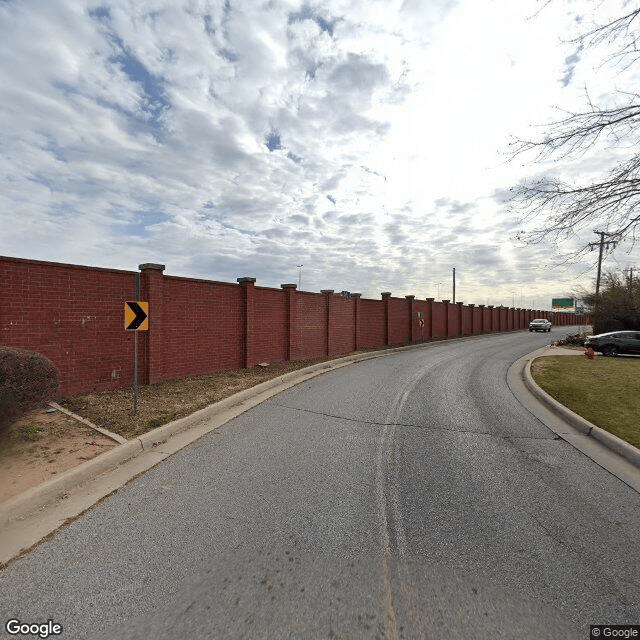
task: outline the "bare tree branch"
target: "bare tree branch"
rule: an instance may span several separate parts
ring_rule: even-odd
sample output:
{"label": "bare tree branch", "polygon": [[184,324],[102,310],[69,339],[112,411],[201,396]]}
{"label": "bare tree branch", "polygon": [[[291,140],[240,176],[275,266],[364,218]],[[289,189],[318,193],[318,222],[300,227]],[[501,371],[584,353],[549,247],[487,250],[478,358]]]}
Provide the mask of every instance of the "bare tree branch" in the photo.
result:
{"label": "bare tree branch", "polygon": [[[617,149],[627,144],[630,150],[628,159],[616,165],[600,179],[588,184],[569,184],[553,177],[544,177],[537,180],[522,183],[512,188],[511,207],[521,215],[526,223],[542,217],[544,222],[539,228],[519,234],[518,238],[536,242],[552,239],[556,240],[570,236],[590,224],[604,225],[608,232],[630,240],[634,246],[640,226],[640,155],[637,151],[640,141],[640,96],[637,92],[611,91],[618,99],[618,104],[612,107],[595,106],[587,94],[587,111],[580,113],[568,112],[565,116],[545,127],[545,134],[538,139],[518,139],[511,143],[512,150],[511,159],[526,153],[535,153],[535,161],[544,161],[553,157],[567,159],[582,155],[599,141]],[[572,41],[590,47],[619,42],[619,48],[606,60],[634,64],[640,56],[640,7],[604,24],[598,24]]]}
{"label": "bare tree branch", "polygon": [[626,14],[607,23],[595,25],[591,30],[582,34],[569,42],[580,43],[586,46],[597,46],[621,40],[623,41],[619,49],[606,59],[607,62],[613,62],[617,64],[622,64],[624,68],[628,68],[637,58],[640,54],[638,34],[634,32],[640,17],[640,7]]}
{"label": "bare tree branch", "polygon": [[[596,142],[603,134],[607,136],[618,145],[621,140],[636,135],[640,135],[640,100],[631,102],[627,105],[610,109],[601,109],[591,105],[591,110],[584,113],[570,113],[567,117],[547,125],[547,134],[541,140],[528,140],[518,139],[510,144],[514,147],[511,158],[533,150],[537,152],[537,160],[543,160],[548,158],[552,155],[560,152],[562,157],[567,157],[577,152],[584,151]],[[640,98],[634,94],[634,98]]]}

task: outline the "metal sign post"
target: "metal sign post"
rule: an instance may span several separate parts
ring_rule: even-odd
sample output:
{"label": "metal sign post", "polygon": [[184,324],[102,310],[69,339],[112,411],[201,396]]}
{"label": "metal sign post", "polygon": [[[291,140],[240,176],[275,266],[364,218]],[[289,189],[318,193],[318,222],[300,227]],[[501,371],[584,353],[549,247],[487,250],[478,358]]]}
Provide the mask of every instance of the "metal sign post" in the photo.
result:
{"label": "metal sign post", "polygon": [[[134,337],[134,383],[133,394],[134,414],[137,414],[139,400],[138,381],[138,332],[135,330]],[[136,271],[136,278],[135,297],[138,301],[140,297],[140,273]]]}
{"label": "metal sign post", "polygon": [[[148,330],[148,302],[144,302],[138,300],[125,302],[125,330],[130,331],[134,331],[134,354],[133,397],[134,413],[137,413],[139,401],[138,374],[138,331]],[[140,274],[136,272],[136,299],[140,298]]]}
{"label": "metal sign post", "polygon": [[134,337],[134,370],[133,393],[133,398],[134,414],[137,413],[138,407],[138,334],[139,333],[135,332]]}

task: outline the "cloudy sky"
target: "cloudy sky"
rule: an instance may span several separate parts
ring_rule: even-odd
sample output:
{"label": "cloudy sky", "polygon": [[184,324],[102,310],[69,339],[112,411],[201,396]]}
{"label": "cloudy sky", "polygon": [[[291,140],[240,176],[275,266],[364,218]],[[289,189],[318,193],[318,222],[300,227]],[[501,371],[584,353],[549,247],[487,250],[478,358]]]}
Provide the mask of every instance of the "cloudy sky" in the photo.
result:
{"label": "cloudy sky", "polygon": [[[509,141],[543,132],[534,126],[561,116],[557,108],[584,109],[586,89],[594,100],[616,87],[627,87],[632,72],[602,66],[598,55],[568,41],[592,22],[595,2],[583,0],[517,0],[323,0],[0,0],[0,255],[134,270],[143,262],[165,263],[167,274],[235,282],[237,276],[256,276],[258,285],[277,287],[302,277],[303,290],[355,290],[372,299],[389,290],[396,296],[451,298],[451,268],[456,267],[456,299],[470,303],[549,308],[552,297],[566,296],[595,278],[596,252],[566,262],[565,255],[596,238],[590,226],[560,245],[524,245],[514,237],[523,224],[505,200],[510,187],[525,177],[551,173],[582,177],[604,168],[616,150],[600,149],[572,162],[536,164],[523,157],[508,162]],[[619,268],[639,263],[638,251],[622,244],[607,260],[607,267]],[[607,0],[607,9],[614,16],[624,1]]]}

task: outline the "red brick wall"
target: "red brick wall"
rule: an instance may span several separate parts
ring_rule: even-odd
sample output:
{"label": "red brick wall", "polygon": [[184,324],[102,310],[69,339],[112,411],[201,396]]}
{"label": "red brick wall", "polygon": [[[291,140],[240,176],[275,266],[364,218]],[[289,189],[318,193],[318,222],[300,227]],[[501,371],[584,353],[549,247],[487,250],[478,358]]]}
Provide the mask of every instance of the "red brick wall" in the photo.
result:
{"label": "red brick wall", "polygon": [[[473,333],[526,328],[531,318],[552,316],[547,312],[531,310],[483,309],[423,300],[394,298],[386,295],[380,300],[346,299],[331,293],[322,294],[256,287],[251,277],[235,284],[163,275],[158,265],[145,265],[140,274],[140,299],[149,302],[149,331],[137,331],[139,380],[141,384],[256,365],[260,363],[337,355],[358,349],[444,338],[470,332],[473,313]],[[124,301],[135,300],[136,272],[0,257],[0,345],[34,350],[50,358],[61,371],[61,395],[128,387],[132,385],[134,333],[124,330]],[[556,312],[551,321],[557,326],[587,322],[585,318]],[[424,313],[424,327],[419,327],[418,312]]]}
{"label": "red brick wall", "polygon": [[256,346],[255,355],[256,363],[267,362],[282,362],[287,360],[287,316],[286,295],[283,290],[276,290],[265,288],[255,287],[255,296],[254,319]]}
{"label": "red brick wall", "polygon": [[446,303],[438,302],[434,302],[432,312],[433,316],[432,331],[432,339],[442,339],[447,337],[447,329],[448,323],[446,307]]}
{"label": "red brick wall", "polygon": [[124,301],[135,299],[135,273],[45,262],[0,258],[0,344],[39,352],[53,361],[60,371],[61,389],[67,391],[82,388],[89,390],[100,390],[131,384],[133,373],[133,333],[124,331]]}
{"label": "red brick wall", "polygon": [[327,335],[326,331],[327,313],[327,300],[325,295],[305,292],[301,292],[294,294],[297,299],[297,325],[296,330],[298,348],[292,359],[314,358],[327,355]]}
{"label": "red brick wall", "polygon": [[346,353],[356,350],[355,339],[355,300],[351,299],[345,299],[334,293],[331,297],[331,324],[329,338],[329,355],[334,355]]}
{"label": "red brick wall", "polygon": [[358,322],[358,348],[371,348],[380,346],[384,344],[385,329],[384,328],[384,310],[382,302],[378,300],[361,299],[359,303],[360,307]]}
{"label": "red brick wall", "polygon": [[462,312],[462,331],[463,335],[472,335],[472,320],[473,308],[465,306],[463,306],[461,310]]}
{"label": "red brick wall", "polygon": [[411,342],[411,335],[407,305],[411,303],[409,300],[390,297],[388,310],[389,316],[389,345],[396,345],[405,344]]}
{"label": "red brick wall", "polygon": [[459,306],[448,302],[447,307],[447,337],[455,337],[459,335]]}
{"label": "red brick wall", "polygon": [[[418,341],[425,340],[429,340],[431,337],[430,330],[431,332],[431,304],[421,300],[414,300],[414,339]],[[423,326],[421,327],[417,316],[418,312],[423,313]]]}
{"label": "red brick wall", "polygon": [[163,291],[163,306],[161,310],[149,304],[149,332],[153,332],[153,325],[159,314],[162,314],[163,353],[158,366],[153,372],[152,382],[169,379],[210,373],[243,367],[242,291],[239,285],[176,277],[166,276],[162,279]]}

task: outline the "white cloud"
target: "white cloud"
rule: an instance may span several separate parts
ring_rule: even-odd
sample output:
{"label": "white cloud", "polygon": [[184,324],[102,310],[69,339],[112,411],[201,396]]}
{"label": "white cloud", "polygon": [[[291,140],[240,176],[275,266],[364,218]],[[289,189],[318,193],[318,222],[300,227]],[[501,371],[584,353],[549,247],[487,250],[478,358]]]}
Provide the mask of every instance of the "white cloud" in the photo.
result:
{"label": "white cloud", "polygon": [[[551,247],[517,247],[512,240],[518,224],[495,195],[540,168],[504,163],[509,134],[527,135],[528,125],[553,118],[552,105],[580,106],[586,81],[599,97],[615,76],[594,66],[595,55],[559,41],[577,30],[576,15],[586,21],[585,2],[553,3],[535,19],[536,2],[506,3],[487,0],[366,2],[273,0],[267,3],[195,0],[11,1],[0,2],[0,176],[1,254],[129,269],[147,261],[166,263],[168,273],[232,281],[239,276],[254,276],[266,287],[297,281],[297,264],[304,264],[303,286],[307,290],[346,289],[377,298],[382,290],[427,297],[450,281],[451,266],[459,268],[460,296],[466,302],[508,304],[517,288],[540,289],[539,301],[565,292],[585,270],[583,264],[559,276]],[[599,170],[605,157],[592,153],[577,166],[583,174]]]}

